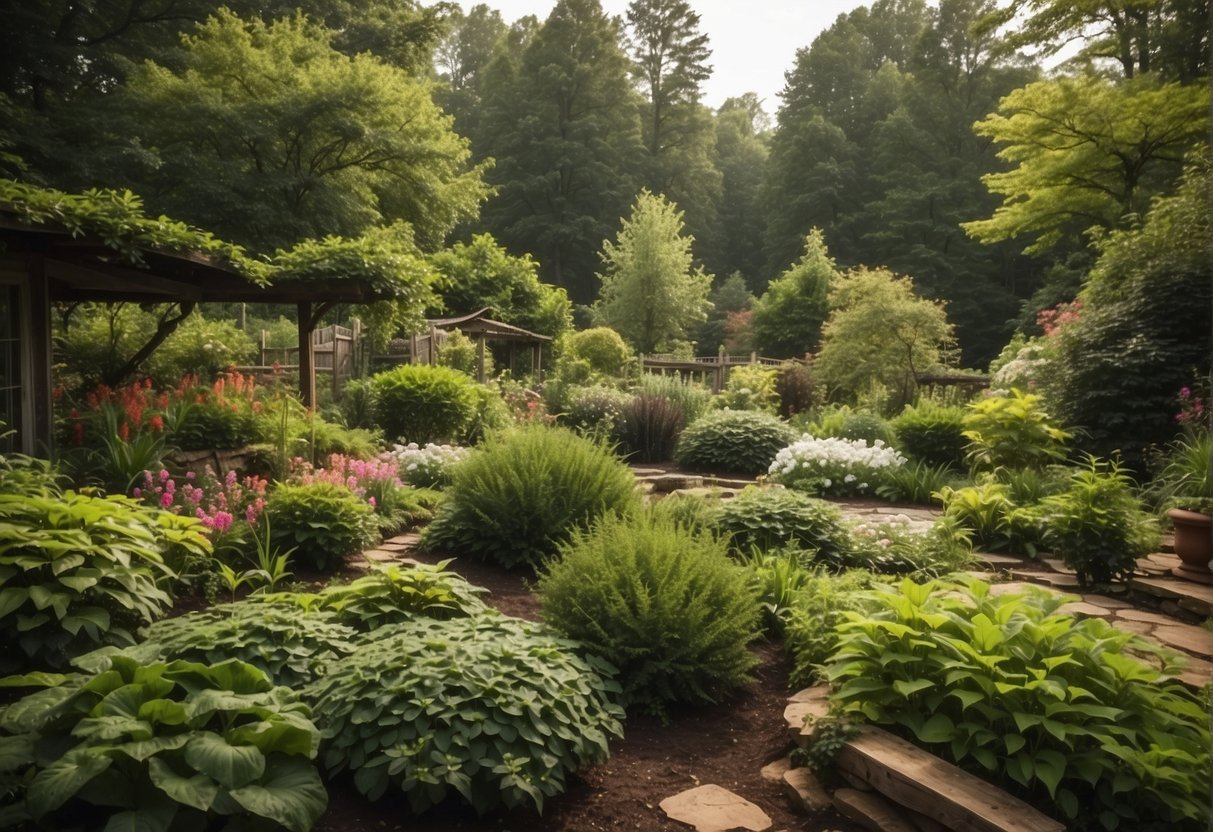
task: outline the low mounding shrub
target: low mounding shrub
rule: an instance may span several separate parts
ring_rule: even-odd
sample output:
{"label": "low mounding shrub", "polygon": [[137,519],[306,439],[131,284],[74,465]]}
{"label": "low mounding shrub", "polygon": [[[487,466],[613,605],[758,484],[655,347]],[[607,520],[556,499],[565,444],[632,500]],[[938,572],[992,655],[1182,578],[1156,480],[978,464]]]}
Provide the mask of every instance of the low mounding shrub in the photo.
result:
{"label": "low mounding shrub", "polygon": [[904,457],[878,439],[873,445],[861,439],[821,438],[806,435],[799,440],[780,450],[770,465],[769,472],[773,481],[807,493],[825,496],[857,496],[873,493],[885,480],[887,472],[904,464]]}
{"label": "low mounding shrub", "polygon": [[574,387],[568,394],[568,407],[560,416],[560,422],[582,435],[613,442],[618,436],[624,424],[626,410],[631,402],[631,396],[615,388],[604,385]]}
{"label": "low mounding shrub", "polygon": [[434,565],[418,564],[407,567],[396,565],[380,567],[348,584],[329,584],[316,593],[281,593],[263,597],[266,602],[276,605],[285,604],[295,605],[310,613],[323,614],[344,625],[365,633],[387,625],[422,617],[442,620],[470,616],[484,611],[485,605],[479,596],[487,590],[471,585],[459,575],[446,569],[450,562],[446,560]]}
{"label": "low mounding shrub", "polygon": [[595,327],[566,335],[560,342],[561,361],[584,361],[592,372],[606,376],[621,376],[626,365],[632,359],[632,351],[619,333],[608,327]]}
{"label": "low mounding shrub", "polygon": [[763,412],[722,410],[707,413],[683,430],[676,451],[676,459],[680,465],[689,469],[752,475],[756,475],[766,472],[778,452],[795,440],[796,435],[792,428],[774,416]]}
{"label": "low mounding shrub", "polygon": [[[272,605],[250,600],[219,605],[155,623],[145,631],[145,640],[138,645],[124,649],[122,653],[142,663],[176,660],[215,664],[234,659],[248,663],[266,674],[274,684],[295,688],[321,675],[330,663],[354,650],[357,631],[326,616],[302,614],[298,608],[278,604]],[[101,669],[108,658],[100,651],[81,658],[76,664],[91,669]]]}
{"label": "low mounding shrub", "polygon": [[708,409],[712,398],[711,392],[701,384],[671,375],[661,375],[650,373],[644,373],[631,391],[637,395],[659,396],[676,402],[685,415],[685,424],[692,422]]}
{"label": "low mounding shrub", "polygon": [[964,466],[967,438],[963,435],[965,411],[962,407],[941,406],[926,400],[918,405],[906,407],[903,412],[891,421],[900,450],[912,459],[931,466],[960,468]]}
{"label": "low mounding shrub", "polygon": [[846,561],[848,566],[865,568],[873,572],[885,574],[906,574],[922,580],[948,575],[970,567],[973,559],[968,532],[958,523],[948,518],[939,519],[925,532],[915,528],[910,518],[903,514],[880,516],[878,521],[860,521],[852,524],[852,548]]}
{"label": "low mounding shrub", "polygon": [[378,534],[374,511],[368,503],[354,495],[348,488],[328,482],[315,482],[301,485],[281,484],[272,491],[265,508],[271,524],[273,544],[280,550],[295,549],[294,556],[323,571],[339,568],[346,557],[361,551],[376,541]]}
{"label": "low mounding shrub", "polygon": [[591,523],[598,517],[610,511],[626,512],[638,504],[634,475],[608,450],[567,430],[534,425],[516,428],[475,449],[459,466],[432,523],[424,530],[421,543],[425,549],[494,560],[509,569],[519,565],[537,565],[577,528]]}
{"label": "low mounding shrub", "polygon": [[623,423],[620,429],[621,451],[628,453],[630,461],[646,463],[670,461],[673,457],[679,437],[685,425],[685,416],[682,408],[678,402],[662,396],[645,393],[637,393],[625,408]]}
{"label": "low mounding shrub", "polygon": [[609,679],[610,669],[594,658],[578,658],[579,645],[556,637],[538,625],[495,615],[440,622],[424,619],[376,630],[373,640],[330,669],[328,675],[304,689],[304,697],[314,703],[317,722],[324,726],[322,760],[331,775],[349,769],[360,792],[375,801],[394,788],[403,792],[416,813],[457,794],[481,814],[497,806],[532,805],[541,811],[545,800],[564,791],[567,776],[581,766],[608,758],[608,735],[621,736],[621,710],[610,701],[619,687]]}
{"label": "low mounding shrub", "polygon": [[113,656],[109,668],[90,678],[75,678],[66,685],[34,693],[6,709],[0,719],[0,774],[17,783],[15,804],[5,808],[5,825],[31,821],[46,829],[90,828],[155,830],[254,827],[267,822],[294,832],[307,832],[327,807],[327,794],[313,763],[320,737],[308,711],[287,688],[274,687],[262,671],[236,660],[212,666],[183,661],[143,665],[128,657]]}
{"label": "low mounding shrub", "polygon": [[798,492],[780,488],[761,488],[751,487],[744,490],[734,499],[723,502],[716,516],[717,530],[727,536],[733,549],[742,554],[754,549],[768,551],[791,547],[802,551],[814,560],[837,565],[843,562],[851,547],[850,535],[839,510],[829,503]]}
{"label": "low mounding shrub", "polygon": [[1148,554],[1158,544],[1158,529],[1153,517],[1143,511],[1140,502],[1131,489],[1129,479],[1116,463],[1105,463],[1090,457],[1087,467],[1074,470],[1066,491],[1045,497],[1035,509],[1041,520],[1044,544],[1074,570],[1081,584],[1103,583],[1133,575],[1138,558]]}
{"label": "low mounding shrub", "polygon": [[843,711],[892,728],[942,756],[1039,804],[1075,830],[1205,830],[1210,804],[1210,736],[1207,714],[1198,697],[1138,656],[1159,656],[1156,647],[1097,618],[1078,620],[1056,611],[1068,598],[1035,590],[1028,594],[990,595],[989,585],[978,581],[918,584],[905,579],[898,588],[872,593],[873,614],[849,613],[838,629],[840,644],[826,675],[834,686],[834,701]]}
{"label": "low mounding shrub", "polygon": [[1052,424],[1048,413],[1044,410],[1041,396],[1013,389],[1008,396],[990,396],[970,405],[963,421],[964,429],[963,434],[969,441],[967,454],[974,467],[984,469],[1041,467],[1064,457],[1064,444],[1069,434]]}
{"label": "low mounding shrub", "polygon": [[[25,490],[0,493],[0,526],[5,527],[0,543],[0,640],[6,647],[0,654],[0,673],[33,668],[63,668],[71,657],[102,645],[132,645],[134,630],[161,617],[173,601],[165,589],[175,577],[164,561],[170,549],[201,558],[211,552],[200,521],[145,506],[130,498],[111,496],[104,499],[57,489],[51,477],[21,477]],[[0,466],[0,480],[8,473]]]}
{"label": "low mounding shrub", "polygon": [[403,365],[371,377],[371,384],[376,420],[388,438],[423,443],[448,441],[458,437],[470,426],[476,408],[475,383],[466,375],[450,367],[422,365]]}
{"label": "low mounding shrub", "polygon": [[624,703],[663,715],[669,703],[716,700],[747,681],[756,661],[745,646],[758,635],[759,604],[743,569],[728,558],[724,543],[708,533],[695,534],[667,519],[641,513],[631,517],[607,516],[590,530],[577,532],[540,576],[539,595],[544,619],[620,669]]}
{"label": "low mounding shrub", "polygon": [[871,445],[878,440],[887,445],[892,445],[895,437],[891,424],[878,414],[864,409],[855,410],[846,405],[832,405],[820,411],[815,419],[808,423],[807,432],[818,438],[836,438],[854,441],[861,440]]}
{"label": "low mounding shrub", "polygon": [[773,413],[779,410],[779,400],[776,388],[776,372],[773,368],[757,365],[744,365],[733,368],[729,373],[725,387],[712,401],[713,406],[721,409],[762,411]]}
{"label": "low mounding shrub", "polygon": [[1040,535],[1036,518],[1013,499],[1010,487],[988,475],[982,475],[974,485],[960,488],[945,487],[936,493],[944,506],[944,518],[969,532],[974,545],[986,551],[1010,550],[1035,554]]}

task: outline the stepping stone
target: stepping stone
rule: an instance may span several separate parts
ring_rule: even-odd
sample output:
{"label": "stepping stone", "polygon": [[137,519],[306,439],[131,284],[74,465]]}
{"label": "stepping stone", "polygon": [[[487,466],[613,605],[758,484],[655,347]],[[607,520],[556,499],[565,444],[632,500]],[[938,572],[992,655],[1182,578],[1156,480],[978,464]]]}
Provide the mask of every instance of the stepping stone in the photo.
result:
{"label": "stepping stone", "polygon": [[[931,817],[947,828],[959,832],[1064,832],[1065,827],[1012,795],[883,730],[866,726],[843,745],[836,759],[838,770],[865,780],[885,797],[907,808]],[[836,806],[845,813],[838,796],[847,790],[840,790],[834,794]],[[851,805],[852,794],[843,794],[842,804]],[[901,827],[882,826],[883,830]],[[894,818],[900,820],[904,812]]]}
{"label": "stepping stone", "polygon": [[789,697],[787,701],[790,703],[801,703],[816,702],[829,699],[830,687],[824,683],[811,686],[801,690]]}
{"label": "stepping stone", "polygon": [[396,543],[389,540],[379,544],[377,548],[392,551],[404,551],[412,548],[410,545],[401,543]]}
{"label": "stepping stone", "polygon": [[1114,611],[1099,605],[1085,601],[1067,603],[1058,608],[1059,613],[1067,614],[1082,617],[1094,617],[1110,619],[1115,615]]}
{"label": "stepping stone", "polygon": [[1169,569],[1182,565],[1182,560],[1173,554],[1159,553],[1148,554],[1147,559]]}
{"label": "stepping stone", "polygon": [[832,802],[831,797],[811,770],[803,767],[791,769],[785,772],[782,777],[785,792],[796,809],[807,814],[821,811],[830,807]]}
{"label": "stepping stone", "polygon": [[1018,569],[1012,569],[1010,574],[1017,579],[1061,589],[1076,589],[1080,586],[1075,576],[1057,573]]}
{"label": "stepping stone", "polygon": [[397,535],[387,540],[387,543],[402,545],[412,547],[417,545],[421,536],[419,533],[411,532]]}
{"label": "stepping stone", "polygon": [[365,550],[361,555],[368,560],[380,562],[393,562],[398,560],[401,556],[401,552],[376,548],[376,549]]}
{"label": "stepping stone", "polygon": [[997,596],[1014,593],[1021,593],[1033,589],[1037,590],[1044,589],[1048,590],[1048,587],[1042,587],[1041,585],[1022,581],[1011,581],[1011,582],[992,584],[990,590],[990,594]]}
{"label": "stepping stone", "polygon": [[1024,563],[1024,559],[1019,557],[994,553],[978,552],[980,553],[974,553],[977,560],[984,563],[991,568],[996,569],[1001,567],[1012,568],[1022,567]]}
{"label": "stepping stone", "polygon": [[1213,614],[1213,585],[1204,585],[1176,578],[1137,578],[1129,581],[1129,588],[1165,599],[1175,600],[1184,608],[1207,616]]}
{"label": "stepping stone", "polygon": [[704,478],[699,476],[663,474],[645,478],[641,481],[650,483],[655,493],[670,493],[676,491],[704,487]]}
{"label": "stepping stone", "polygon": [[920,832],[911,822],[905,819],[905,809],[895,805],[874,792],[864,792],[852,789],[840,789],[834,792],[833,804],[840,814],[875,832]]}
{"label": "stepping stone", "polygon": [[758,806],[715,784],[705,784],[665,799],[659,805],[668,817],[693,827],[699,832],[728,832],[739,829],[751,832],[766,832],[773,824],[771,818]]}
{"label": "stepping stone", "polygon": [[828,701],[823,699],[809,702],[793,702],[787,705],[784,712],[784,717],[793,740],[801,747],[806,747],[815,730],[811,717],[815,719],[826,716],[829,710]]}
{"label": "stepping stone", "polygon": [[1119,619],[1112,622],[1116,629],[1143,635],[1150,634],[1153,629],[1154,625],[1145,622],[1135,621],[1127,619]]}
{"label": "stepping stone", "polygon": [[1084,602],[1096,605],[1111,610],[1116,610],[1133,608],[1132,604],[1122,600],[1103,595],[1083,595]]}
{"label": "stepping stone", "polygon": [[1194,689],[1198,690],[1213,681],[1213,662],[1192,656],[1185,656],[1186,661],[1183,670],[1175,677],[1182,683]]}
{"label": "stepping stone", "polygon": [[1204,657],[1213,656],[1213,633],[1201,627],[1177,623],[1155,628],[1151,635],[1157,640],[1168,646]]}
{"label": "stepping stone", "polygon": [[1053,571],[1061,574],[1072,575],[1076,575],[1076,571],[1066,565],[1063,560],[1049,558],[1051,559],[1042,559],[1041,562],[1048,566]]}
{"label": "stepping stone", "polygon": [[783,782],[783,774],[791,769],[791,761],[789,756],[786,756],[769,763],[761,769],[761,775],[765,781],[777,784]]}
{"label": "stepping stone", "polygon": [[1143,623],[1158,625],[1168,625],[1181,623],[1172,617],[1152,612],[1131,608],[1118,610],[1116,614],[1118,622],[1123,620],[1145,622]]}

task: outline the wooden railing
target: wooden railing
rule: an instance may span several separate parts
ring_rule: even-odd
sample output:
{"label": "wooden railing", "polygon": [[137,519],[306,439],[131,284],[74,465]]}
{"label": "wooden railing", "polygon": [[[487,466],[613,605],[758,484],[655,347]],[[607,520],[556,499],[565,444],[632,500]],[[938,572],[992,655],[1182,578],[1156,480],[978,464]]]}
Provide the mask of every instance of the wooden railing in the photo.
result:
{"label": "wooden railing", "polygon": [[756,352],[745,355],[720,354],[715,356],[683,357],[667,354],[640,355],[640,367],[642,372],[654,371],[663,374],[670,372],[682,374],[701,374],[705,383],[710,383],[714,392],[720,392],[724,387],[729,372],[733,367],[757,365],[775,367],[785,364],[788,360],[758,356]]}

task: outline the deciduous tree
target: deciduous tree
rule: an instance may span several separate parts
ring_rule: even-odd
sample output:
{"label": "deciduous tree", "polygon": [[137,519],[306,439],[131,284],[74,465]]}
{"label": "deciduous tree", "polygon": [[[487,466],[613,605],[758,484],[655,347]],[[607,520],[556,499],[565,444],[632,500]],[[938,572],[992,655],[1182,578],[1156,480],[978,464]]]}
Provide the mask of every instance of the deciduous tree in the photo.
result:
{"label": "deciduous tree", "polygon": [[804,251],[800,258],[768,286],[767,290],[755,304],[750,321],[751,336],[756,349],[765,355],[784,358],[799,357],[816,350],[829,309],[829,290],[839,276],[834,260],[829,256],[822,231],[814,228],[804,240]]}

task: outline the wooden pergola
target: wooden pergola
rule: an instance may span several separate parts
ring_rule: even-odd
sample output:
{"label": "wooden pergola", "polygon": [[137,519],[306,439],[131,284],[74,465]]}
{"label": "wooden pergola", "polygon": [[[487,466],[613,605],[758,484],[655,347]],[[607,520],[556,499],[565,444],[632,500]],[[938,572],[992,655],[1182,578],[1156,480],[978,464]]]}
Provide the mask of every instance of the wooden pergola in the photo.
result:
{"label": "wooden pergola", "polygon": [[0,212],[0,290],[4,292],[5,331],[17,334],[4,340],[11,353],[0,358],[4,367],[0,388],[20,393],[20,412],[7,414],[17,435],[17,447],[27,452],[50,447],[53,439],[51,365],[51,305],[56,302],[96,301],[109,302],[180,303],[182,314],[167,322],[140,352],[150,354],[200,302],[295,303],[298,314],[300,393],[307,406],[315,403],[315,370],[311,336],[322,316],[338,303],[364,304],[389,297],[361,279],[279,279],[271,285],[260,285],[227,265],[205,255],[140,248],[136,265],[97,237],[73,237],[68,230],[45,225],[30,226]]}
{"label": "wooden pergola", "polygon": [[537,376],[541,373],[543,345],[552,342],[552,337],[528,331],[520,327],[489,319],[487,315],[493,311],[491,307],[485,307],[475,312],[457,317],[427,320],[431,333],[430,345],[434,344],[433,331],[438,330],[446,331],[457,330],[477,342],[477,376],[480,383],[485,382],[485,350],[487,341],[507,342],[510,346],[510,365],[513,365],[514,350],[519,344],[532,349],[532,371]]}

